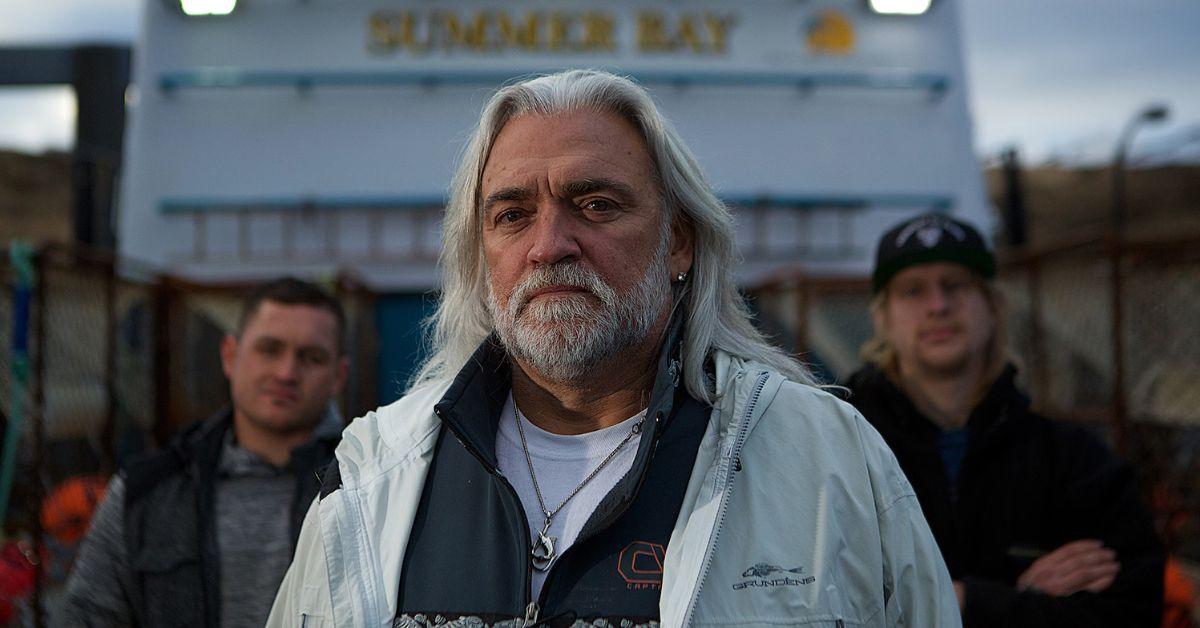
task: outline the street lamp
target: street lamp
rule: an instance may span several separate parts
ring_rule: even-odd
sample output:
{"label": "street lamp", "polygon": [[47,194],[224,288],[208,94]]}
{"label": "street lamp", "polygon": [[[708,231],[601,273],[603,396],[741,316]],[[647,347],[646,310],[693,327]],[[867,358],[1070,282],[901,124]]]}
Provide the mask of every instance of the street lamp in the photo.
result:
{"label": "street lamp", "polygon": [[1167,119],[1169,115],[1169,108],[1163,104],[1153,104],[1145,107],[1129,120],[1119,137],[1112,167],[1112,226],[1114,233],[1119,235],[1123,232],[1125,219],[1125,206],[1124,173],[1128,150],[1132,144],[1135,134],[1145,123],[1158,122]]}
{"label": "street lamp", "polygon": [[1125,448],[1125,426],[1128,412],[1125,389],[1125,384],[1124,315],[1122,263],[1123,255],[1121,248],[1125,217],[1124,171],[1127,154],[1136,132],[1143,124],[1165,120],[1169,114],[1168,106],[1161,104],[1153,104],[1145,107],[1129,120],[1119,137],[1112,168],[1112,218],[1113,240],[1110,248],[1111,262],[1111,298],[1113,357],[1113,419],[1118,448]]}
{"label": "street lamp", "polygon": [[872,11],[879,14],[892,15],[920,15],[926,13],[932,4],[932,0],[869,0],[869,5]]}
{"label": "street lamp", "polygon": [[227,15],[233,12],[238,0],[179,0],[179,5],[183,12],[188,16]]}

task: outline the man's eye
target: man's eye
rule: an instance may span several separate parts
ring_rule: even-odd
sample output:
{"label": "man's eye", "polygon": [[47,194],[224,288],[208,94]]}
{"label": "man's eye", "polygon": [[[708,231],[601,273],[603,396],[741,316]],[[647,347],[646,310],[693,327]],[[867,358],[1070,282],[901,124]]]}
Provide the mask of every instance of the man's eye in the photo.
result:
{"label": "man's eye", "polygon": [[515,222],[521,219],[524,214],[519,210],[513,209],[503,211],[497,215],[496,222],[498,224],[507,224]]}
{"label": "man's eye", "polygon": [[616,204],[606,199],[589,199],[582,204],[582,207],[586,210],[598,213],[606,213],[611,212],[617,209]]}
{"label": "man's eye", "polygon": [[306,363],[320,366],[326,364],[329,360],[328,354],[323,351],[313,350],[302,351],[300,355],[301,359]]}

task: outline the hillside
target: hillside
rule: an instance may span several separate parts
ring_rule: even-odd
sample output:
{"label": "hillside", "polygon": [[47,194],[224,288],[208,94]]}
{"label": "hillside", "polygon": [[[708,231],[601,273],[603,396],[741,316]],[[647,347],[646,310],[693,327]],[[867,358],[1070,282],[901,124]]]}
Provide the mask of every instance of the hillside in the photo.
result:
{"label": "hillside", "polygon": [[14,238],[23,238],[35,241],[50,240],[64,242],[71,239],[71,158],[69,154],[56,152],[34,155],[0,150],[0,245]]}
{"label": "hillside", "polygon": [[[1109,224],[1112,206],[1112,187],[1111,170],[1107,168],[1066,168],[1049,166],[1025,170],[1021,175],[1029,219],[1029,235],[1031,244],[1043,244],[1060,238],[1066,233],[1104,230]],[[1200,234],[1200,165],[1173,165],[1128,171],[1126,175],[1127,207],[1127,224],[1132,235],[1167,235]],[[1005,206],[1003,173],[995,167],[985,170],[988,193],[994,206],[999,209]]]}

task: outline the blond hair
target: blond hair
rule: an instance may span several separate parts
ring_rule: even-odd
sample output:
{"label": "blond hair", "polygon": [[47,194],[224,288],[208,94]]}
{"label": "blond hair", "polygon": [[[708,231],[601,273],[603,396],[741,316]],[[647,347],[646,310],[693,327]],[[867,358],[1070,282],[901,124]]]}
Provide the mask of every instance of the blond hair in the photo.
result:
{"label": "blond hair", "polygon": [[[995,321],[992,336],[985,349],[984,365],[980,386],[985,390],[997,379],[1011,360],[1006,344],[1006,321],[1003,296],[992,282],[986,280],[972,272],[973,284],[982,292]],[[865,362],[876,366],[895,382],[900,382],[898,359],[895,350],[887,340],[877,324],[875,324],[873,334],[860,348],[860,358]],[[870,306],[873,321],[879,321],[887,312],[890,284],[884,286],[872,299]]]}

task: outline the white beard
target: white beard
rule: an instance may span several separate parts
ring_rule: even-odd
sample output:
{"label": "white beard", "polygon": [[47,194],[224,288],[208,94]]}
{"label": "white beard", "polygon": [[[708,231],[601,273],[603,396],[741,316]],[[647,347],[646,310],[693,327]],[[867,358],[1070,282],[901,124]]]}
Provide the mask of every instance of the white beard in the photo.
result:
{"label": "white beard", "polygon": [[[626,295],[618,295],[595,272],[576,261],[535,269],[512,290],[504,308],[498,306],[493,282],[489,273],[488,307],[497,333],[510,355],[525,362],[541,376],[555,382],[575,382],[585,377],[592,368],[624,349],[644,341],[658,318],[670,294],[665,240],[641,280]],[[582,288],[585,292],[529,302],[530,294],[549,285],[564,285]]]}

